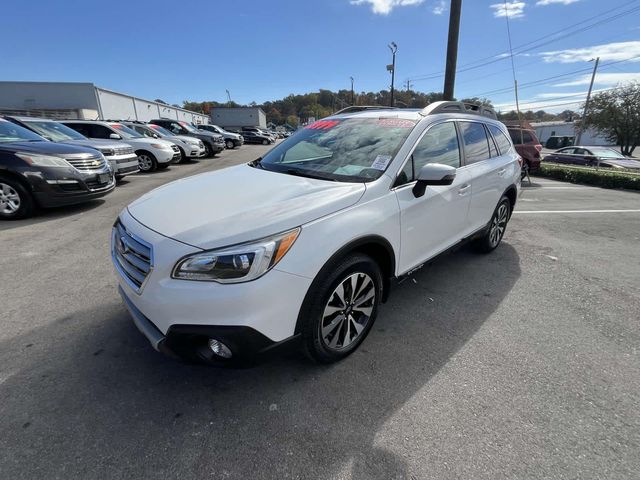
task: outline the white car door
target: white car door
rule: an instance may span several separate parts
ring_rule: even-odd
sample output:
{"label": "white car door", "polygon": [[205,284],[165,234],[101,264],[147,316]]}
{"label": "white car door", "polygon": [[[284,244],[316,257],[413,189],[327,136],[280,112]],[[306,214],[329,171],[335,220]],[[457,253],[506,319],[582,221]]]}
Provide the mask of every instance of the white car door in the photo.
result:
{"label": "white car door", "polygon": [[459,121],[458,124],[464,150],[465,165],[471,177],[472,195],[469,211],[469,222],[470,232],[476,231],[488,224],[500,198],[505,189],[504,184],[504,179],[507,172],[505,157],[498,156],[498,151],[492,138],[487,132],[483,122],[465,121]]}
{"label": "white car door", "polygon": [[[466,168],[459,168],[461,164],[460,144],[454,121],[447,121],[429,127],[418,142],[398,176],[395,191],[399,205],[401,234],[400,257],[398,264],[398,273],[405,273],[453,245],[463,238],[464,233],[468,228],[467,217],[471,196],[471,180]],[[437,186],[427,186],[424,196],[416,197],[412,190],[419,171],[426,163],[438,163],[457,167],[456,177],[451,185]]]}

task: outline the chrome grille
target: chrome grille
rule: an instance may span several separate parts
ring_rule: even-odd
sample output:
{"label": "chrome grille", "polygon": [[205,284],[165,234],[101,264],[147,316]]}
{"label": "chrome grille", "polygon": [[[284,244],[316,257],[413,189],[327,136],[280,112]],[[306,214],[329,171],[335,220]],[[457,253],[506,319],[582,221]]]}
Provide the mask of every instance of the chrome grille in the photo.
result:
{"label": "chrome grille", "polygon": [[69,159],[71,158],[64,159],[69,163],[78,170],[83,171],[87,171],[98,170],[102,169],[106,166],[106,162],[104,158],[100,156],[101,157],[91,157],[77,158]]}
{"label": "chrome grille", "polygon": [[152,246],[128,232],[118,219],[113,228],[112,235],[112,243],[111,247],[113,263],[120,274],[129,285],[137,292],[141,291],[146,279],[153,267],[153,261]]}

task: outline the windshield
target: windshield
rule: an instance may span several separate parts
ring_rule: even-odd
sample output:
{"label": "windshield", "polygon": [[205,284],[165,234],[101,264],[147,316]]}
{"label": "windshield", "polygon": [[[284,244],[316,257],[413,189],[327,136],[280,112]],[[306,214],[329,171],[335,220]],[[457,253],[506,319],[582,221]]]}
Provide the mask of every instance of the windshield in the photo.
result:
{"label": "windshield", "polygon": [[55,142],[62,142],[68,140],[86,140],[86,137],[85,137],[76,131],[60,123],[47,121],[25,121],[25,123],[43,137]]}
{"label": "windshield", "polygon": [[212,128],[211,129],[217,133],[222,133],[225,131],[216,125],[210,125],[208,126]]}
{"label": "windshield", "polygon": [[175,135],[163,127],[156,125],[149,125],[150,128],[157,133],[162,136],[173,136]]}
{"label": "windshield", "polygon": [[622,155],[622,154],[615,150],[607,148],[589,148],[595,156],[603,158],[618,158],[623,159],[627,158]]}
{"label": "windshield", "polygon": [[342,181],[365,182],[379,178],[383,173],[416,123],[411,120],[392,118],[347,118],[347,119],[319,121],[307,126],[272,150],[261,160],[260,165],[266,169],[280,172]]}
{"label": "windshield", "polygon": [[193,133],[198,133],[198,129],[197,129],[192,125],[186,122],[179,122],[179,124],[190,132]]}
{"label": "windshield", "polygon": [[0,143],[7,143],[25,141],[45,141],[45,139],[33,132],[25,128],[8,121],[0,119]]}
{"label": "windshield", "polygon": [[118,132],[122,137],[127,139],[134,138],[145,138],[141,134],[121,124],[110,124],[110,126]]}

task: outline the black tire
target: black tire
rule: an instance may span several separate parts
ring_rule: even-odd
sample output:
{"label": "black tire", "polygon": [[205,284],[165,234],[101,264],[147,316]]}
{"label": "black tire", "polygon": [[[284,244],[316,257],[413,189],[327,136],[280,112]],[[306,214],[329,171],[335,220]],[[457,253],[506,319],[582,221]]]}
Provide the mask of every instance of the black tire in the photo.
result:
{"label": "black tire", "polygon": [[154,155],[149,152],[145,151],[139,151],[135,153],[139,156],[138,157],[139,167],[140,171],[145,173],[154,171],[158,168],[158,164],[157,160]]}
{"label": "black tire", "polygon": [[208,158],[212,156],[212,151],[209,145],[205,141],[204,145],[205,149],[205,153],[203,158]]}
{"label": "black tire", "polygon": [[[309,358],[320,363],[330,363],[339,361],[355,351],[365,338],[374,324],[383,291],[383,282],[381,270],[377,263],[369,256],[357,253],[326,265],[320,272],[309,289],[299,315],[299,323],[302,336],[303,349]],[[356,277],[356,299],[352,298],[354,293],[351,287],[351,277]],[[337,291],[340,287],[346,301],[342,302]],[[365,299],[372,291],[374,295],[369,299]],[[336,309],[331,314],[325,313],[330,309]]]}
{"label": "black tire", "polygon": [[0,176],[0,220],[14,220],[26,218],[33,215],[36,209],[36,203],[30,192],[18,181],[11,178]]}
{"label": "black tire", "polygon": [[476,251],[480,253],[488,253],[494,250],[500,243],[504,235],[509,220],[511,215],[511,201],[505,196],[503,196],[496,207],[484,234],[479,238],[474,241],[473,245]]}
{"label": "black tire", "polygon": [[231,140],[226,140],[225,144],[227,149],[234,149],[235,145],[233,141]]}
{"label": "black tire", "polygon": [[170,165],[170,163],[165,163],[161,164],[159,162],[157,165],[157,170],[163,170],[167,169]]}
{"label": "black tire", "polygon": [[180,160],[176,163],[184,163],[189,160],[188,159],[184,150],[180,147],[178,147],[181,155]]}
{"label": "black tire", "polygon": [[268,145],[270,143],[269,141],[265,139],[265,140],[262,141],[263,146],[264,145]]}

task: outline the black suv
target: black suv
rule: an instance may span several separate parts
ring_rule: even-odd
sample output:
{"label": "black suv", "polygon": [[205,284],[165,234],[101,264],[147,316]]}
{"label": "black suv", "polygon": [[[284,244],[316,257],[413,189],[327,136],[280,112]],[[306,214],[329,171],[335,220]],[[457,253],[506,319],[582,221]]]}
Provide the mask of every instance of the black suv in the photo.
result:
{"label": "black suv", "polygon": [[115,182],[113,172],[102,154],[98,151],[91,148],[51,142],[25,128],[0,118],[0,219],[16,219],[28,217],[33,214],[37,207],[51,207],[79,203],[104,196],[114,190]]}
{"label": "black suv", "polygon": [[173,133],[175,135],[185,135],[198,138],[203,141],[205,148],[205,155],[206,157],[214,155],[224,150],[225,148],[225,141],[222,135],[217,134],[207,131],[199,130],[187,122],[164,118],[162,119],[155,119],[148,122],[149,123],[161,126]]}

